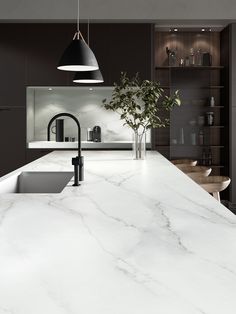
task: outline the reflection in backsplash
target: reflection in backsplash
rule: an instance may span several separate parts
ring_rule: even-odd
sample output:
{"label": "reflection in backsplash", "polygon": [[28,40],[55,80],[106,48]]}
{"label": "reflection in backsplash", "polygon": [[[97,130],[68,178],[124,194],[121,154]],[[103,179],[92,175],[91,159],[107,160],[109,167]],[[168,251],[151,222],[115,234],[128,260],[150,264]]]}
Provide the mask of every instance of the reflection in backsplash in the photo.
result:
{"label": "reflection in backsplash", "polygon": [[[81,126],[81,137],[82,141],[87,141],[87,129],[96,126],[101,126],[101,142],[122,141],[132,141],[132,132],[130,128],[123,125],[123,122],[118,114],[113,112],[107,111],[102,107],[102,100],[106,98],[110,99],[113,88],[111,87],[98,87],[94,88],[84,87],[55,87],[51,88],[47,87],[28,87],[27,92],[28,132],[28,141],[45,141],[47,138],[47,127],[48,123],[53,116],[59,113],[65,112],[73,114],[79,119]],[[77,141],[77,133],[74,121],[66,117],[64,119],[64,137],[71,138],[75,137]],[[55,135],[51,132],[51,139],[55,141]],[[150,135],[146,140],[150,141]]]}

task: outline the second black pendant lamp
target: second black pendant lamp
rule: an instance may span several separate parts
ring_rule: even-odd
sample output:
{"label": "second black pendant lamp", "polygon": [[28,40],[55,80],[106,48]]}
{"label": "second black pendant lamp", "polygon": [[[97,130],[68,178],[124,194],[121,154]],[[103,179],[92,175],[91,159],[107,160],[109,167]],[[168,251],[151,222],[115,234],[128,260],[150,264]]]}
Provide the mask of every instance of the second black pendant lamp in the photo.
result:
{"label": "second black pendant lamp", "polygon": [[99,68],[95,55],[85,41],[80,31],[79,26],[79,0],[78,1],[78,11],[77,28],[77,32],[76,32],[72,41],[69,45],[65,50],[61,57],[57,67],[59,70],[70,71],[93,71],[98,69]]}
{"label": "second black pendant lamp", "polygon": [[77,72],[74,77],[73,82],[78,83],[85,83],[89,84],[98,83],[102,83],[104,82],[103,77],[99,69],[98,70],[92,71],[81,72]]}
{"label": "second black pendant lamp", "polygon": [[[84,71],[76,72],[76,73],[74,77],[73,82],[78,83],[92,84],[97,83],[102,83],[104,82],[102,74],[99,68],[98,70],[88,71]],[[90,34],[89,19],[88,21],[87,38],[87,42],[89,46],[90,40]]]}

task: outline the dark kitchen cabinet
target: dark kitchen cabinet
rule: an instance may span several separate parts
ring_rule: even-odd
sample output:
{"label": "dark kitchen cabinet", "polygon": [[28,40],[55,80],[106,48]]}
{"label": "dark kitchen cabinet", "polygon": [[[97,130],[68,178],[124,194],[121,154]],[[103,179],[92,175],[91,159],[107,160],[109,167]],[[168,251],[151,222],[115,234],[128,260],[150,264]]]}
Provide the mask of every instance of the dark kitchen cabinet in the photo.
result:
{"label": "dark kitchen cabinet", "polygon": [[[57,24],[50,27],[46,24],[47,25],[33,25],[33,37],[32,32],[28,31],[28,39],[26,48],[27,52],[26,75],[26,85],[31,86],[56,86],[58,85],[65,86],[69,84],[69,77],[68,72],[64,71],[58,71],[57,66],[58,62],[62,54],[66,47],[72,39],[73,34],[71,25],[59,25]],[[69,33],[68,26],[71,31]]]}
{"label": "dark kitchen cabinet", "polygon": [[26,162],[29,163],[48,154],[54,150],[42,149],[27,149],[26,152]]}
{"label": "dark kitchen cabinet", "polygon": [[25,108],[9,108],[0,108],[0,143],[1,147],[0,168],[0,176],[12,171],[24,165],[25,163],[25,136],[26,132],[25,127],[25,120],[26,116],[25,112]]}
{"label": "dark kitchen cabinet", "polygon": [[26,56],[26,52],[23,43],[15,38],[13,34],[6,39],[5,40],[1,38],[0,45],[0,83],[0,107],[11,106],[25,106],[26,101],[25,84],[25,76]]}
{"label": "dark kitchen cabinet", "polygon": [[126,72],[130,76],[134,76],[138,72],[139,72],[141,79],[150,79],[152,70],[151,67],[152,56],[151,43],[151,33],[152,25],[144,24],[113,24],[110,29],[109,38],[107,38],[107,42],[109,46],[109,57],[110,66],[112,73],[112,81],[118,81],[120,77],[120,71]]}
{"label": "dark kitchen cabinet", "polygon": [[113,83],[119,81],[121,71],[126,73],[130,76],[134,76],[138,71],[142,79],[151,79],[152,73],[152,59],[153,55],[152,46],[152,37],[153,25],[149,24],[92,24],[90,27],[90,45],[96,56],[104,77],[104,85],[113,85]]}

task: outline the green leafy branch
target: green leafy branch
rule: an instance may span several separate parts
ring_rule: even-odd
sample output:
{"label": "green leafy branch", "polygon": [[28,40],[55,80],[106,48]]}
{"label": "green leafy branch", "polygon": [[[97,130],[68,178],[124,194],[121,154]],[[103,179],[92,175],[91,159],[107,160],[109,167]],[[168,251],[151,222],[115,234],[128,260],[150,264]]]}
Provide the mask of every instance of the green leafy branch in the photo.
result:
{"label": "green leafy branch", "polygon": [[147,80],[141,81],[137,72],[135,78],[129,79],[126,74],[122,72],[119,85],[115,82],[111,100],[104,99],[103,104],[104,108],[118,113],[121,119],[125,121],[123,125],[127,125],[135,131],[138,131],[142,127],[144,132],[151,128],[156,128],[165,127],[169,124],[169,120],[165,118],[162,118],[160,114],[161,110],[170,111],[175,106],[180,106],[181,104],[178,91],[175,91],[172,96],[166,96],[164,90],[160,87],[160,83]]}

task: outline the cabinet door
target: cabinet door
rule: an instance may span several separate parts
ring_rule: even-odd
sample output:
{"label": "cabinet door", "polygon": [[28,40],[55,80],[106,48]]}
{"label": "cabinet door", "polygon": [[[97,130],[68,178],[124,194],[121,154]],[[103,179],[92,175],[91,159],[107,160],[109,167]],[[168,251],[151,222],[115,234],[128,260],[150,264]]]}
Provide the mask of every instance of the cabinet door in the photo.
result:
{"label": "cabinet door", "polygon": [[102,73],[104,78],[104,85],[113,85],[113,83],[119,81],[121,72],[127,72],[128,76],[133,76],[139,71],[141,79],[151,79],[152,42],[152,25],[148,24],[91,24],[90,29],[90,45],[96,56]]}
{"label": "cabinet door", "polygon": [[0,157],[0,176],[8,173],[24,165],[25,163],[25,139],[26,135],[25,122],[25,108],[20,108],[16,109],[10,108],[0,108],[0,148],[1,152]]}
{"label": "cabinet door", "polygon": [[65,48],[65,43],[58,41],[52,41],[50,42],[44,41],[40,42],[34,41],[30,41],[31,45],[27,52],[27,86],[48,86],[67,85],[68,81],[68,76],[67,72],[58,70],[57,66],[59,59]]}
{"label": "cabinet door", "polygon": [[150,79],[151,77],[152,44],[151,39],[151,25],[145,24],[113,24],[110,28],[110,38],[111,39],[107,38],[109,47],[110,57],[110,70],[112,74],[112,80],[116,82],[120,79],[120,71],[127,72],[128,76],[134,76],[138,71],[141,78],[144,79]]}
{"label": "cabinet door", "polygon": [[0,42],[0,98],[0,107],[11,106],[25,106],[26,101],[25,90],[25,72],[26,54],[22,43],[16,40],[13,40],[11,36],[10,38],[2,38]]}
{"label": "cabinet door", "polygon": [[67,71],[61,71],[57,69],[58,62],[62,54],[72,39],[73,35],[73,28],[71,25],[63,24],[59,24],[51,25],[47,24],[43,25],[38,24],[36,25],[31,25],[32,29],[32,32],[28,31],[27,36],[28,36],[27,49],[27,85],[34,86],[54,86],[61,85],[63,86],[68,85],[69,77]]}

